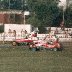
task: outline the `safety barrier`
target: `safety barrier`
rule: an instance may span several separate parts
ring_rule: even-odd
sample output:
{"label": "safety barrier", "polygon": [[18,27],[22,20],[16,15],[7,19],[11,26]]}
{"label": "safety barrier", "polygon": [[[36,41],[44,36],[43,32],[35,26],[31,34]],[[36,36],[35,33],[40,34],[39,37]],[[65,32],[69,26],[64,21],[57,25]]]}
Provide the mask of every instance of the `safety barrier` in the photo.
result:
{"label": "safety barrier", "polygon": [[[72,41],[72,36],[71,36],[64,34],[56,34],[56,37],[60,39],[58,40],[62,42],[65,41]],[[43,39],[46,35],[48,37],[46,38],[53,38],[54,40],[54,35],[45,34],[45,35],[43,34],[38,34],[39,39]],[[47,39],[47,40],[48,40],[49,39]]]}
{"label": "safety barrier", "polygon": [[20,39],[23,38],[20,33],[16,34],[16,36],[15,36],[12,34],[5,33],[1,33],[0,36],[0,41],[12,41],[16,39]]}
{"label": "safety barrier", "polygon": [[[0,35],[0,41],[4,41],[2,40],[7,41],[12,41],[16,39],[19,39],[24,38],[21,34],[21,33],[16,34],[16,36],[13,36],[13,34],[4,33],[6,34],[2,33]],[[56,35],[59,39],[61,41],[72,41],[72,36],[67,35],[63,34],[60,34]],[[37,37],[40,39],[42,39],[46,37],[47,35],[47,38],[54,38],[54,35],[44,34],[37,34]]]}

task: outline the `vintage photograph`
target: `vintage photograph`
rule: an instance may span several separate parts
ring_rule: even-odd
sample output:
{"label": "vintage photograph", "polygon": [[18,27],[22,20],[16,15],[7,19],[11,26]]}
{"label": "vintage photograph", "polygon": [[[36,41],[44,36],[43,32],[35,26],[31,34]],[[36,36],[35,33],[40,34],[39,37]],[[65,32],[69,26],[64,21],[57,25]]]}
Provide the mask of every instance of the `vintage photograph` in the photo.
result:
{"label": "vintage photograph", "polygon": [[0,72],[72,72],[72,0],[0,0]]}

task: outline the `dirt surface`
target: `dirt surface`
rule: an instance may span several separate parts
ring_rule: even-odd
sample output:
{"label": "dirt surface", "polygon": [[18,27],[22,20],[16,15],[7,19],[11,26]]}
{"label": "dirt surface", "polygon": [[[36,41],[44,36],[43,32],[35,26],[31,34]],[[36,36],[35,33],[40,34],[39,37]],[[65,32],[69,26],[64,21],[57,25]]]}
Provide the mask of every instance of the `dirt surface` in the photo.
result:
{"label": "dirt surface", "polygon": [[0,44],[0,72],[72,72],[72,41],[71,43],[67,42],[67,43],[66,42],[62,43],[62,44],[64,48],[63,51],[56,51],[58,52],[50,51],[34,51],[36,52],[29,50],[27,46],[12,46],[12,44],[10,43]]}

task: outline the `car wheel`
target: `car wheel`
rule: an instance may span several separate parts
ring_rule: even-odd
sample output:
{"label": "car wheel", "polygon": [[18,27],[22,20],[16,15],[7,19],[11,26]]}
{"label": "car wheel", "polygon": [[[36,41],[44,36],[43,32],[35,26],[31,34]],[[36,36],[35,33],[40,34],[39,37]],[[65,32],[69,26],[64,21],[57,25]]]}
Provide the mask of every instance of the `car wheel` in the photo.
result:
{"label": "car wheel", "polygon": [[57,51],[57,48],[52,49],[55,51]]}
{"label": "car wheel", "polygon": [[47,51],[47,49],[45,48],[43,48],[43,51]]}
{"label": "car wheel", "polygon": [[30,50],[35,51],[36,51],[36,48],[33,48]]}
{"label": "car wheel", "polygon": [[16,46],[17,44],[14,40],[12,43],[13,46]]}

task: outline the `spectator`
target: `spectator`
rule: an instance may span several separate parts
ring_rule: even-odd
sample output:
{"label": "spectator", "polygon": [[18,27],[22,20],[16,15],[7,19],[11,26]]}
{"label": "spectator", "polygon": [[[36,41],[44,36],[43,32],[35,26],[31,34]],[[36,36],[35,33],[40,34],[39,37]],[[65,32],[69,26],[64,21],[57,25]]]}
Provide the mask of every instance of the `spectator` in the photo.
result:
{"label": "spectator", "polygon": [[13,36],[16,37],[16,30],[13,30]]}
{"label": "spectator", "polygon": [[24,33],[27,34],[27,31],[25,29]]}
{"label": "spectator", "polygon": [[54,33],[54,34],[58,34],[58,30],[57,27]]}
{"label": "spectator", "polygon": [[23,38],[29,38],[27,37],[28,33],[25,29],[23,36]]}
{"label": "spectator", "polygon": [[37,37],[37,32],[35,31],[34,30],[31,34],[32,37]]}
{"label": "spectator", "polygon": [[23,37],[24,32],[22,28],[21,33],[21,37]]}
{"label": "spectator", "polygon": [[12,32],[10,28],[8,31],[8,35],[11,36]]}
{"label": "spectator", "polygon": [[70,36],[72,36],[72,32],[70,28],[68,32]]}

